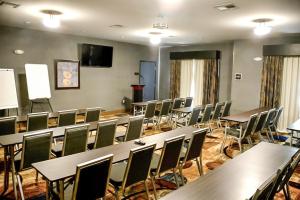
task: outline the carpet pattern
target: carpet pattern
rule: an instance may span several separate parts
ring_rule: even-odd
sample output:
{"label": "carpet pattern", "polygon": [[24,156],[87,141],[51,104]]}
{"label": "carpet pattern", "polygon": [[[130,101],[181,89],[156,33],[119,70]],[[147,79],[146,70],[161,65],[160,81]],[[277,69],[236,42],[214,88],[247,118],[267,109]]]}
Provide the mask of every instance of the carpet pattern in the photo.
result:
{"label": "carpet pattern", "polygon": [[[235,143],[230,147],[226,148],[226,156],[224,153],[220,153],[220,148],[223,137],[223,128],[214,129],[213,133],[207,137],[204,144],[202,156],[203,156],[203,168],[204,174],[220,166],[232,157],[234,157],[239,154],[238,147]],[[45,199],[45,190],[46,184],[40,175],[36,183],[35,180],[35,170],[31,169],[23,172],[21,174],[23,178],[23,188],[26,199],[37,200]],[[176,188],[176,184],[170,182],[168,174],[165,177],[156,181],[156,188],[160,197],[164,196]],[[138,184],[129,188],[126,192],[126,199],[137,200],[147,199],[144,190],[143,184]],[[183,170],[183,173],[188,183],[194,181],[199,178],[199,175],[196,163],[192,162],[187,164]],[[166,123],[162,123],[161,130],[156,130],[151,127],[145,128],[145,136],[156,134],[170,130]],[[0,149],[0,194],[3,189],[3,149]],[[291,186],[290,188],[292,199],[300,200],[300,189]],[[10,187],[5,197],[0,197],[0,199],[14,199],[11,180],[11,173],[10,175]],[[300,183],[300,168],[298,167],[290,180],[296,183]],[[111,200],[115,199],[113,193],[114,189],[110,187],[107,195],[107,199]],[[281,192],[276,195],[276,200],[280,200],[284,199],[284,194]],[[152,188],[149,180],[148,185],[150,190],[151,198],[154,199]],[[118,127],[117,131],[125,131],[126,127]],[[243,144],[245,151],[251,147],[247,144]],[[111,115],[105,117],[112,120],[115,116]],[[67,195],[65,199],[70,199]],[[230,144],[228,141],[226,145]]]}

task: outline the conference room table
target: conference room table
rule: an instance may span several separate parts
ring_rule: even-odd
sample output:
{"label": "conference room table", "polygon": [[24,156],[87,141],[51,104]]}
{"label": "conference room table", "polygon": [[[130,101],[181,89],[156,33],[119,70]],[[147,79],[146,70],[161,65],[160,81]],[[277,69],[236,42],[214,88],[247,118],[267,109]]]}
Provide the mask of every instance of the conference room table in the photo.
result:
{"label": "conference room table", "polygon": [[[40,130],[38,131],[25,132],[13,134],[4,135],[0,136],[0,145],[5,149],[4,151],[4,155],[5,163],[7,163],[6,158],[10,155],[11,166],[10,164],[13,180],[13,185],[15,197],[17,195],[16,190],[15,173],[16,171],[14,163],[14,151],[15,145],[22,144],[23,140],[23,136],[28,134],[41,132],[42,131],[52,131],[53,133],[53,138],[56,138],[64,136],[66,128],[70,128],[79,125],[89,125],[89,130],[92,131],[97,129],[98,120],[94,122],[86,123],[82,123],[74,125],[68,126],[58,127]],[[117,120],[117,125],[123,125],[128,123],[130,115],[118,118],[112,119],[99,120],[102,122],[113,120]],[[9,172],[8,165],[6,164],[5,168],[4,181],[4,189],[2,193],[3,194],[7,191],[9,182]],[[123,132],[116,132],[115,138],[116,137],[120,137],[125,135],[125,133]]]}
{"label": "conference room table", "polygon": [[[287,130],[289,130],[291,135],[290,145],[291,147],[294,139],[299,140],[300,138],[298,134],[300,133],[300,119],[298,119],[298,120],[294,122],[287,127]],[[296,132],[297,136],[294,135]]]}
{"label": "conference room table", "polygon": [[[147,102],[136,102],[132,103],[133,109],[133,114],[134,116],[137,115],[139,109],[140,107],[141,112],[140,110],[141,114],[144,114],[145,110],[145,107],[148,105],[149,101],[145,101]],[[163,102],[160,100],[152,100],[151,102],[155,101],[157,104],[161,104]]]}
{"label": "conference room table", "polygon": [[[47,185],[47,197],[52,188],[52,183],[59,181],[59,195],[61,200],[63,199],[64,195],[63,184],[63,180],[67,178],[74,177],[76,173],[76,168],[78,164],[110,154],[114,154],[113,163],[116,163],[122,161],[127,160],[131,149],[141,146],[137,144],[133,140],[109,146],[84,152],[62,157],[40,162],[32,164],[33,168],[34,168],[46,179]],[[142,141],[147,145],[155,143],[156,145],[156,150],[161,149],[163,146],[165,140],[176,136],[185,135],[185,139],[190,139],[194,131],[199,130],[198,128],[192,127],[184,127],[173,130],[141,138]]]}
{"label": "conference room table", "polygon": [[270,143],[262,142],[245,152],[226,162],[221,166],[209,172],[195,181],[187,184],[161,198],[161,200],[220,200],[218,199],[227,200],[243,200],[251,198],[259,187],[275,174],[280,167],[288,163],[294,155],[298,152],[297,148]]}

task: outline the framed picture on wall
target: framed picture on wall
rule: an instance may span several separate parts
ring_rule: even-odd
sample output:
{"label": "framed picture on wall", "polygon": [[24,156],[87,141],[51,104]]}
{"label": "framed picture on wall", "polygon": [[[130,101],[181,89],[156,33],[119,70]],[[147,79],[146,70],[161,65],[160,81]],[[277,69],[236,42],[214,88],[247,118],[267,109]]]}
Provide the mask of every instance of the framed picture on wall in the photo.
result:
{"label": "framed picture on wall", "polygon": [[79,61],[65,60],[55,60],[55,89],[59,90],[64,89],[80,89],[80,65]]}

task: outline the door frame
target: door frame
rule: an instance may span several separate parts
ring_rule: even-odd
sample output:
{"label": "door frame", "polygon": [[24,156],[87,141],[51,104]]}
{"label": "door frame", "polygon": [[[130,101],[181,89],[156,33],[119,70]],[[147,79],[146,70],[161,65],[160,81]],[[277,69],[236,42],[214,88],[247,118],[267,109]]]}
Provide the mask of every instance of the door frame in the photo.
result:
{"label": "door frame", "polygon": [[[158,98],[157,97],[157,79],[158,81],[157,76],[157,63],[156,61],[140,60],[139,69],[139,73],[141,73],[141,68],[142,62],[154,63],[155,67],[154,69],[155,71],[155,78],[154,93],[154,99]],[[139,76],[139,84],[141,84],[141,76]]]}

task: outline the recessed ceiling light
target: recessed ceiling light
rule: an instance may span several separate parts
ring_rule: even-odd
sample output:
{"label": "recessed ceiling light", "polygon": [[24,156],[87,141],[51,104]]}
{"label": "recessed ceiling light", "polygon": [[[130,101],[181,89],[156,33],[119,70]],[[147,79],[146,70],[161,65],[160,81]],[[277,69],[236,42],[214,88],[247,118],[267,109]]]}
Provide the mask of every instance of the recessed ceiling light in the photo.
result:
{"label": "recessed ceiling light", "polygon": [[60,26],[60,22],[59,15],[62,15],[62,12],[54,10],[41,10],[42,13],[45,14],[43,21],[44,26],[45,26],[49,28],[58,28]]}
{"label": "recessed ceiling light", "polygon": [[232,3],[224,3],[222,4],[216,5],[215,8],[220,11],[225,11],[233,9],[235,9],[238,7]]}
{"label": "recessed ceiling light", "polygon": [[161,35],[163,33],[159,32],[153,31],[148,33],[151,35]]}
{"label": "recessed ceiling light", "polygon": [[124,26],[119,24],[115,24],[108,27],[115,28],[123,28]]}
{"label": "recessed ceiling light", "polygon": [[269,18],[262,18],[260,19],[256,19],[252,21],[258,24],[257,25],[253,31],[255,32],[253,33],[259,36],[265,35],[270,33],[272,29],[272,27],[267,25],[266,23],[270,22],[273,20]]}

